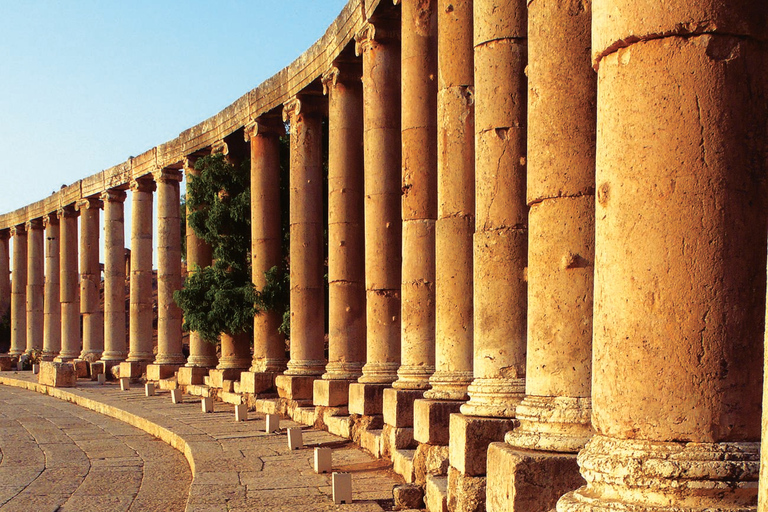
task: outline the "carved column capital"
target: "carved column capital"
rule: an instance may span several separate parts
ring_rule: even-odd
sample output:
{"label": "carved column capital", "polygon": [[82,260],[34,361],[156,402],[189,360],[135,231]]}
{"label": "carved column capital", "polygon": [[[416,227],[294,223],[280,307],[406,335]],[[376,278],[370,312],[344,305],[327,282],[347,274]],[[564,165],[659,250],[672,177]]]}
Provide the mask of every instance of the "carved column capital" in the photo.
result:
{"label": "carved column capital", "polygon": [[59,221],[58,212],[51,212],[45,215],[44,215],[42,219],[44,228],[46,228],[50,225],[58,225]]}
{"label": "carved column capital", "polygon": [[118,203],[123,203],[126,199],[126,192],[122,190],[116,189],[109,189],[102,192],[100,197],[103,202]]}
{"label": "carved column capital", "polygon": [[103,208],[103,203],[98,197],[94,196],[92,197],[82,198],[81,200],[77,201],[75,205],[76,209],[80,211],[84,210],[95,209],[99,209]]}
{"label": "carved column capital", "polygon": [[258,136],[281,136],[285,134],[285,126],[283,120],[276,116],[272,115],[265,115],[252,120],[244,129],[245,140],[249,142],[251,138]]}
{"label": "carved column capital", "polygon": [[43,229],[44,227],[43,218],[38,218],[29,220],[25,223],[25,227],[27,231],[34,229]]}
{"label": "carved column capital", "polygon": [[323,94],[328,95],[331,89],[338,83],[347,84],[351,84],[357,82],[361,82],[362,76],[362,70],[359,63],[345,62],[336,61],[329,70],[324,73],[321,78],[321,82],[323,87]]}
{"label": "carved column capital", "polygon": [[131,181],[130,186],[131,191],[136,192],[154,192],[156,189],[156,185],[155,181],[148,177],[142,177]]}
{"label": "carved column capital", "polygon": [[283,121],[290,121],[298,115],[312,116],[310,115],[320,115],[322,112],[319,103],[314,97],[305,94],[301,94],[291,98],[283,104]]}
{"label": "carved column capital", "polygon": [[78,212],[73,205],[67,205],[57,210],[57,215],[58,219],[67,218],[78,217]]}
{"label": "carved column capital", "polygon": [[26,234],[26,229],[25,224],[21,224],[13,226],[10,229],[11,236],[24,235]]}
{"label": "carved column capital", "polygon": [[355,36],[355,55],[360,56],[368,48],[369,48],[375,43],[385,43],[389,41],[398,41],[400,37],[399,29],[399,25],[392,20],[383,17],[382,19],[369,21],[363,27]]}
{"label": "carved column capital", "polygon": [[164,168],[153,171],[153,176],[156,183],[182,182],[183,176],[181,171],[177,169],[167,168]]}

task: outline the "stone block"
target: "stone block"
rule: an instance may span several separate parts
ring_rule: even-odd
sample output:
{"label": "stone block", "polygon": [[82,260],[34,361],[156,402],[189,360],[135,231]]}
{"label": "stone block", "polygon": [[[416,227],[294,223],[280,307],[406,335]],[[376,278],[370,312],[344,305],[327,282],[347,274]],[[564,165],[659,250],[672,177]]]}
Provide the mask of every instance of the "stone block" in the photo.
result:
{"label": "stone block", "polygon": [[579,472],[575,454],[570,454],[551,452],[542,452],[515,448],[506,443],[490,443],[487,453],[487,478],[486,507],[489,512],[524,511],[529,512],[548,512],[554,509],[557,501],[564,494],[586,484]]}
{"label": "stone block", "polygon": [[393,465],[393,470],[402,477],[406,483],[415,483],[413,460],[416,450],[396,450],[392,452],[391,458]]}
{"label": "stone block", "polygon": [[170,378],[162,379],[159,381],[157,381],[156,389],[166,390],[166,391],[178,388],[178,384],[175,376]]}
{"label": "stone block", "polygon": [[414,402],[414,439],[421,443],[435,445],[448,445],[450,433],[449,424],[451,413],[458,413],[459,409],[463,402],[459,401],[442,401],[419,399]]}
{"label": "stone block", "polygon": [[76,373],[77,378],[89,378],[89,362],[79,359],[71,361]]}
{"label": "stone block", "polygon": [[413,428],[397,428],[385,423],[383,428],[382,441],[382,455],[385,457],[390,457],[393,452],[399,449],[411,449],[416,448],[417,444],[413,438]]}
{"label": "stone block", "polygon": [[351,474],[334,472],[332,475],[332,487],[333,499],[335,504],[352,504],[352,487]]}
{"label": "stone block", "polygon": [[234,405],[239,405],[243,403],[242,396],[239,394],[222,391],[219,394],[219,398],[222,402],[227,403]]}
{"label": "stone block", "polygon": [[426,480],[428,475],[439,476],[446,476],[449,468],[449,447],[436,445],[419,444],[413,455],[413,467],[415,482],[420,485],[426,485]]}
{"label": "stone block", "polygon": [[154,383],[148,381],[145,385],[145,396],[148,397],[155,396],[156,392]]}
{"label": "stone block", "polygon": [[97,374],[97,379],[96,379],[98,384],[103,385],[106,383],[106,374],[102,374],[104,373],[100,374]]}
{"label": "stone block", "polygon": [[249,393],[255,395],[269,391],[274,389],[276,373],[262,373],[247,371],[240,373],[239,390],[240,393]]}
{"label": "stone block", "polygon": [[241,369],[211,369],[208,373],[208,386],[215,388],[223,388],[225,380],[232,381],[239,380],[241,373],[245,370]]}
{"label": "stone block", "polygon": [[301,427],[292,427],[287,429],[288,446],[291,451],[303,448],[303,435]]}
{"label": "stone block", "polygon": [[452,512],[485,512],[486,496],[486,477],[482,476],[470,476],[461,474],[456,468],[450,467],[448,474],[447,507]]}
{"label": "stone block", "polygon": [[195,367],[184,366],[177,369],[177,381],[179,385],[189,386],[190,385],[202,385],[204,377],[208,375],[209,368]]}
{"label": "stone block", "polygon": [[248,421],[248,406],[245,404],[239,404],[234,407],[235,419],[236,422]]}
{"label": "stone block", "polygon": [[130,379],[127,377],[121,377],[120,380],[120,385],[121,391],[126,391],[130,390]]}
{"label": "stone block", "polygon": [[450,465],[466,476],[484,476],[486,472],[487,448],[490,443],[504,441],[504,435],[514,427],[515,420],[467,416],[462,414],[450,414]]}
{"label": "stone block", "polygon": [[425,499],[426,507],[429,512],[448,512],[447,501],[447,476],[440,476],[428,475],[426,480],[425,493]]}
{"label": "stone block", "polygon": [[11,371],[13,368],[13,358],[10,356],[0,356],[0,371]]}
{"label": "stone block", "polygon": [[383,430],[379,429],[372,430],[363,430],[360,437],[360,446],[372,454],[375,458],[381,458],[382,454],[382,434]]}
{"label": "stone block", "polygon": [[383,393],[383,412],[385,424],[398,428],[407,427],[413,427],[413,407],[414,401],[423,397],[423,390],[403,390],[391,388],[386,388]]}
{"label": "stone block", "polygon": [[324,422],[325,422],[328,432],[343,438],[350,439],[352,435],[353,419],[347,415],[346,416],[330,417],[325,418]]}
{"label": "stone block", "polygon": [[394,486],[393,490],[394,510],[422,509],[424,505],[423,496],[424,498],[424,489],[420,486],[409,484],[403,484]]}
{"label": "stone block", "polygon": [[191,395],[204,397],[205,396],[211,396],[211,392],[209,387],[205,385],[187,385],[185,391]]}
{"label": "stone block", "polygon": [[345,380],[330,380],[318,379],[314,381],[313,390],[313,403],[318,406],[333,407],[342,406],[347,404],[349,399],[349,390],[350,382]]}
{"label": "stone block", "polygon": [[201,409],[203,413],[213,413],[214,411],[214,402],[212,397],[203,397],[201,400]]}
{"label": "stone block", "polygon": [[72,387],[76,386],[76,375],[74,367],[70,363],[52,362],[41,362],[40,371],[38,375],[38,382],[41,384],[56,387]]}
{"label": "stone block", "polygon": [[183,395],[181,389],[175,389],[170,391],[171,399],[173,404],[179,404],[183,402]]}
{"label": "stone block", "polygon": [[130,378],[134,382],[135,382],[142,377],[146,370],[147,363],[142,361],[127,361],[125,362],[121,362],[119,366],[119,374],[121,378],[124,377]]}
{"label": "stone block", "polygon": [[148,364],[146,367],[146,379],[152,381],[158,381],[169,378],[174,376],[175,372],[179,369],[179,365],[165,364]]}
{"label": "stone block", "polygon": [[227,379],[222,380],[222,384],[221,388],[222,392],[231,393],[235,392],[234,391],[234,385],[236,381],[231,380]]}
{"label": "stone block", "polygon": [[383,392],[390,386],[387,384],[378,384],[352,383],[349,387],[349,403],[348,407],[350,413],[366,416],[381,415],[383,411]]}
{"label": "stone block", "polygon": [[314,452],[314,469],[315,473],[330,473],[332,470],[332,449],[328,447],[315,447]]}
{"label": "stone block", "polygon": [[90,364],[90,374],[91,380],[97,380],[99,374],[106,374],[106,366],[105,362],[101,361],[96,361],[91,363]]}
{"label": "stone block", "polygon": [[279,397],[294,400],[311,400],[313,397],[313,382],[318,378],[314,376],[278,375],[275,379],[275,384]]}
{"label": "stone block", "polygon": [[266,433],[272,433],[280,431],[280,416],[277,414],[266,414],[265,423],[266,423],[265,428]]}

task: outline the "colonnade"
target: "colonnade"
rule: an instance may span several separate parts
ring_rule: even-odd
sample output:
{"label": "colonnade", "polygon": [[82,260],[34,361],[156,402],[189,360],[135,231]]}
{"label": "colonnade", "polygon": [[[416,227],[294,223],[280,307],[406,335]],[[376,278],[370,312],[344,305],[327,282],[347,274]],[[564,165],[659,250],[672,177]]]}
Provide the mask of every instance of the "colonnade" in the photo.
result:
{"label": "colonnade", "polygon": [[[101,359],[128,377],[175,378],[183,386],[238,380],[238,391],[258,399],[275,392],[287,412],[316,405],[316,420],[355,439],[375,454],[392,458],[396,471],[424,488],[429,511],[755,510],[757,506],[768,224],[766,199],[766,32],[768,9],[760,5],[676,0],[663,10],[648,1],[398,0],[343,13],[355,28],[311,80],[293,81],[279,102],[265,103],[207,143],[109,187],[0,228],[0,310],[11,308],[11,356],[39,349],[46,360]],[[280,313],[264,311],[255,317],[252,351],[237,339],[222,338],[220,352],[190,332],[189,357],[182,356],[181,312],[171,297],[181,286],[179,183],[200,155],[232,145],[234,133],[250,144],[253,283],[260,289],[270,268],[290,260],[290,351],[279,333]],[[290,250],[282,254],[279,140],[287,125],[290,142],[289,184]],[[157,346],[152,346],[153,196],[157,193]],[[187,229],[188,268],[211,265],[211,249]],[[123,203],[131,189],[130,276],[125,276]],[[104,308],[99,307],[99,214],[104,209]],[[125,278],[130,280],[128,333],[125,328]],[[324,228],[327,224],[328,282],[324,283]],[[328,135],[327,162],[323,160],[323,130]]]}

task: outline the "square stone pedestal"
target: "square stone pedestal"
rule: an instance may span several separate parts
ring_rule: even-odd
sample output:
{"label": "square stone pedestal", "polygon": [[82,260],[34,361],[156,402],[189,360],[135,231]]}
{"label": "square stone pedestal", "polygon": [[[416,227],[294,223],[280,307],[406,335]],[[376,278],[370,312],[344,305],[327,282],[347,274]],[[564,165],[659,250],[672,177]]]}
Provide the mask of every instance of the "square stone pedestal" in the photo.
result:
{"label": "square stone pedestal", "polygon": [[184,366],[177,369],[177,383],[184,386],[195,385],[202,385],[204,377],[208,375],[209,368]]}
{"label": "square stone pedestal", "polygon": [[8,355],[0,356],[0,371],[11,371],[14,366],[14,358]]}
{"label": "square stone pedestal", "polygon": [[90,363],[90,376],[91,380],[96,381],[98,377],[97,376],[106,372],[106,367],[105,362],[101,361],[98,361]]}
{"label": "square stone pedestal", "polygon": [[89,378],[90,363],[88,361],[81,359],[74,359],[70,364],[74,367],[77,378]]}
{"label": "square stone pedestal", "polygon": [[414,439],[421,443],[433,445],[448,445],[450,436],[449,422],[451,413],[458,413],[463,401],[441,401],[422,399],[414,400]]}
{"label": "square stone pedestal", "polygon": [[119,371],[120,378],[128,378],[134,382],[138,381],[143,375],[146,370],[146,366],[150,363],[142,361],[128,361],[119,363],[120,373]]}
{"label": "square stone pedestal", "polygon": [[548,512],[554,509],[557,501],[562,495],[586,484],[579,473],[575,454],[568,454],[517,449],[504,442],[490,444],[487,455],[486,509],[490,512],[524,511],[529,512]]}
{"label": "square stone pedestal", "polygon": [[279,397],[294,400],[312,400],[313,396],[313,382],[318,379],[318,376],[278,375],[275,379],[275,384]]}
{"label": "square stone pedestal", "polygon": [[75,387],[77,378],[75,368],[72,364],[59,362],[46,362],[41,362],[40,371],[38,375],[38,382],[41,384],[56,387]]}
{"label": "square stone pedestal", "polygon": [[209,386],[213,388],[224,388],[224,380],[233,381],[239,380],[241,373],[247,370],[243,369],[227,368],[229,369],[210,369],[208,372]]}
{"label": "square stone pedestal", "polygon": [[448,474],[447,497],[447,507],[450,512],[486,512],[486,486],[487,484],[485,476],[474,476],[464,475],[455,468],[450,466]]}
{"label": "square stone pedestal", "polygon": [[384,384],[352,383],[349,387],[349,400],[348,409],[351,414],[357,414],[365,416],[381,415],[383,411],[383,393],[390,385]]}
{"label": "square stone pedestal", "polygon": [[255,395],[274,389],[275,383],[275,377],[278,375],[274,373],[266,373],[245,371],[240,374],[239,392],[244,393],[249,393]]}
{"label": "square stone pedestal", "polygon": [[450,414],[450,446],[449,450],[451,466],[455,468],[464,475],[473,476],[482,476],[486,474],[487,451],[488,445],[494,442],[504,441],[504,435],[515,427],[515,420],[467,416],[462,414]]}
{"label": "square stone pedestal", "polygon": [[179,365],[167,364],[148,364],[146,368],[146,379],[150,381],[158,381],[173,377],[176,371],[179,369]]}
{"label": "square stone pedestal", "polygon": [[350,381],[344,380],[329,380],[319,379],[314,381],[313,390],[313,404],[317,406],[335,407],[347,405],[349,400],[349,393]]}
{"label": "square stone pedestal", "polygon": [[423,398],[423,390],[403,390],[391,388],[386,388],[383,393],[383,414],[385,424],[398,428],[402,428],[413,427],[413,405],[415,400]]}

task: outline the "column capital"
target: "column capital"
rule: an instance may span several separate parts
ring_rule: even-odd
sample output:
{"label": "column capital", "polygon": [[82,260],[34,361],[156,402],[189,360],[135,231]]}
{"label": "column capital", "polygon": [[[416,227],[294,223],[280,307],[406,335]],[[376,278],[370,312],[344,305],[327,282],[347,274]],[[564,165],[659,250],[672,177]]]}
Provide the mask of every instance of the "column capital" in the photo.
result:
{"label": "column capital", "polygon": [[56,211],[58,219],[67,218],[78,217],[78,212],[73,205],[66,205]]}
{"label": "column capital", "polygon": [[319,115],[322,113],[319,103],[314,97],[304,94],[299,94],[286,101],[283,105],[283,121],[289,121],[296,116],[302,114],[306,116]]}
{"label": "column capital", "polygon": [[123,203],[126,199],[127,194],[124,190],[116,189],[109,189],[102,192],[100,197],[103,202],[116,203]]}
{"label": "column capital", "polygon": [[183,177],[183,173],[179,169],[167,168],[161,168],[163,169],[158,169],[153,172],[153,176],[156,183],[182,182]]}
{"label": "column capital", "polygon": [[5,228],[7,229],[0,229],[0,241],[5,241],[10,239],[11,235],[10,228]]}
{"label": "column capital", "polygon": [[387,18],[383,18],[376,20],[372,20],[365,24],[361,30],[355,36],[355,55],[360,56],[364,50],[375,42],[382,43],[389,41],[399,41],[400,37],[399,30],[399,25]]}
{"label": "column capital", "polygon": [[15,225],[10,228],[10,232],[11,236],[23,235],[26,234],[26,229],[25,224],[18,224],[20,225]]}
{"label": "column capital", "polygon": [[58,225],[59,221],[58,212],[51,212],[45,215],[44,215],[42,219],[44,228],[46,228],[50,225]]}
{"label": "column capital", "polygon": [[75,204],[76,209],[80,211],[92,209],[99,209],[103,208],[103,203],[98,197],[95,196],[91,197],[83,198]]}
{"label": "column capital", "polygon": [[154,180],[149,177],[142,177],[131,180],[130,186],[130,190],[134,192],[154,192],[156,189],[156,184]]}
{"label": "column capital", "polygon": [[248,123],[244,128],[245,141],[249,141],[253,138],[259,136],[281,136],[285,134],[285,128],[284,121],[278,117],[273,115],[265,115],[257,118]]}
{"label": "column capital", "polygon": [[356,81],[361,83],[362,79],[362,70],[360,65],[356,63],[335,61],[330,69],[322,75],[321,80],[324,95],[328,95],[331,89],[338,83],[348,84]]}
{"label": "column capital", "polygon": [[34,229],[43,229],[44,227],[43,218],[34,218],[36,219],[32,219],[28,220],[25,224],[25,227],[27,231]]}

